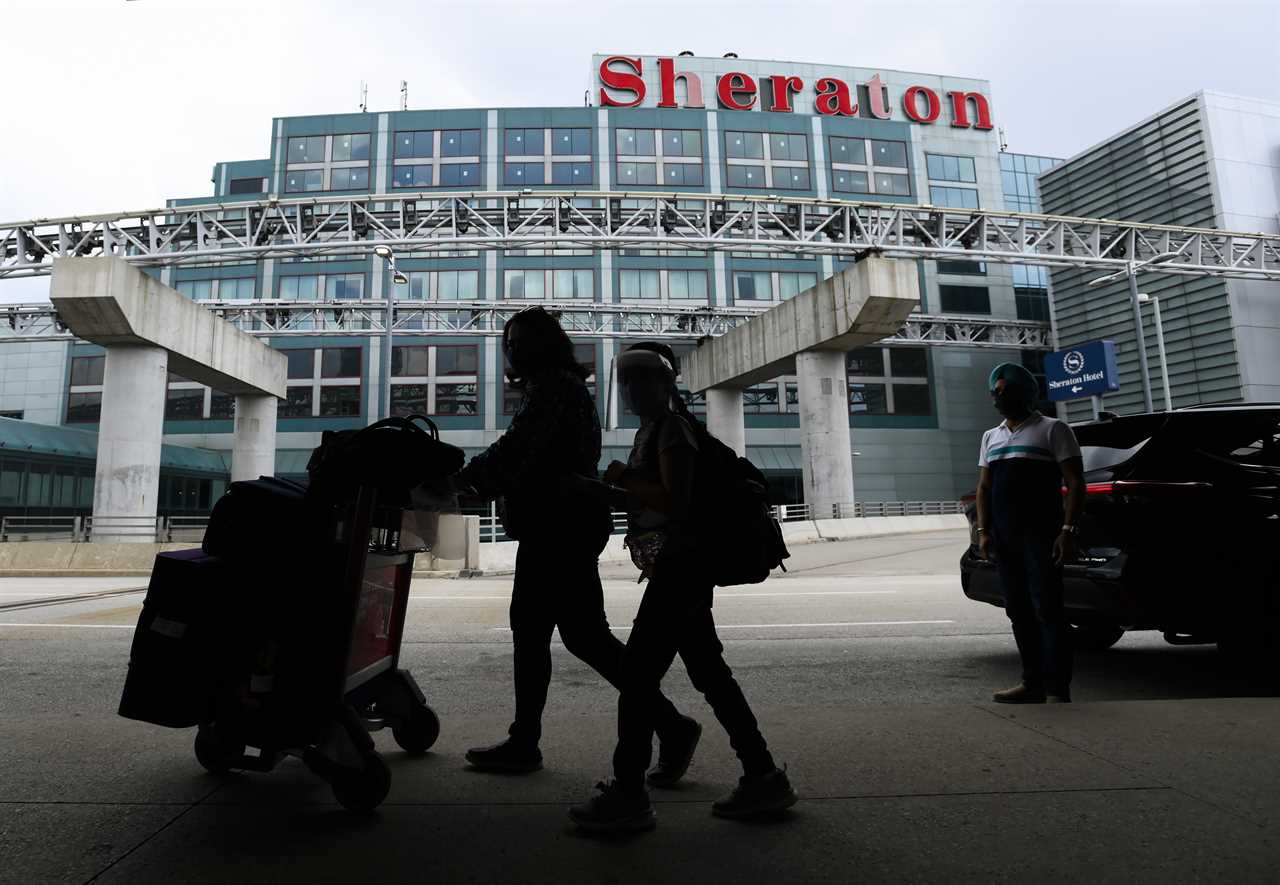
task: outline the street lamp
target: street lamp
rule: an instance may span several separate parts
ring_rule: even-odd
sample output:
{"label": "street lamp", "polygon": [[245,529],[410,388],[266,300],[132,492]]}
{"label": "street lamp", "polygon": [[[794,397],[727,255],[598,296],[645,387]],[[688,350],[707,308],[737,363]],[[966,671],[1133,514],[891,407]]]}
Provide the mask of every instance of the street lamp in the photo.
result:
{"label": "street lamp", "polygon": [[[391,385],[394,311],[394,288],[387,294],[384,328],[382,367],[382,388],[384,407],[381,417],[389,417],[391,413]],[[409,283],[408,277],[397,269],[393,252],[389,246],[379,245],[374,248],[374,255],[384,261],[392,272],[392,286]]]}
{"label": "street lamp", "polygon": [[1130,294],[1136,334],[1140,376],[1143,391],[1144,411],[1151,414],[1154,410],[1143,326],[1137,284],[1137,272],[1153,264],[1164,263],[1178,256],[1181,252],[1163,252],[1143,262],[1128,261],[1123,269],[1111,274],[1091,280],[1086,284],[1091,287],[1109,282],[1122,275],[1127,277]]}
{"label": "street lamp", "polygon": [[1167,360],[1160,309],[1159,298],[1145,293],[1139,293],[1138,297],[1139,303],[1151,303],[1153,307],[1162,380],[1164,390],[1165,406],[1166,411],[1172,411],[1173,407],[1172,402]]}

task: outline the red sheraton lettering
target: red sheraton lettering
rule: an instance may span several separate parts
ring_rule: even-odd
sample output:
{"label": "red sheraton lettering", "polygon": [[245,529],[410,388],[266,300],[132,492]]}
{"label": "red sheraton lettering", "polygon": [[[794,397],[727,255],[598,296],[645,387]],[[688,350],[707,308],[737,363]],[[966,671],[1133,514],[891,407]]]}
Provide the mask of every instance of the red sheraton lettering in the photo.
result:
{"label": "red sheraton lettering", "polygon": [[[748,111],[754,109],[759,98],[761,108],[773,112],[794,112],[793,96],[804,91],[806,84],[801,77],[782,74],[770,75],[759,86],[753,77],[744,72],[737,71],[719,75],[714,89],[719,107],[730,110]],[[865,117],[886,120],[892,117],[892,106],[887,86],[878,72],[863,84],[851,84],[834,77],[819,77],[814,84],[814,110],[822,116]],[[632,108],[642,105],[647,95],[642,58],[614,55],[603,59],[598,70],[600,106]],[[658,108],[705,108],[702,78],[696,73],[676,70],[676,59],[661,56],[657,61],[659,85]],[[989,100],[981,92],[957,90],[947,92],[952,128],[993,129]],[[937,122],[941,115],[943,102],[937,92],[927,86],[910,85],[902,94],[902,112],[909,121],[925,125]],[[866,90],[866,105],[862,107],[856,97],[859,86]],[[677,95],[678,81],[684,81],[685,98],[682,104]]]}

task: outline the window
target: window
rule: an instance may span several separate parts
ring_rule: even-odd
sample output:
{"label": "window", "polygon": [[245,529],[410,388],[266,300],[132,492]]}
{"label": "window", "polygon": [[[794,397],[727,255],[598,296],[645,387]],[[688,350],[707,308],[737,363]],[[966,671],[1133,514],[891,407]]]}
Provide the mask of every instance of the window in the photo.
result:
{"label": "window", "polygon": [[617,183],[623,187],[636,186],[701,187],[705,181],[702,158],[703,140],[701,130],[675,129],[643,129],[622,128],[615,130],[616,175]]}
{"label": "window", "polygon": [[620,270],[619,275],[619,284],[620,294],[623,299],[655,300],[660,298],[660,283],[659,270]]}
{"label": "window", "polygon": [[850,412],[856,414],[885,414],[889,412],[885,384],[851,383],[848,385]]}
{"label": "window", "polygon": [[89,356],[87,357],[73,357],[71,367],[71,377],[70,382],[71,386],[87,386],[102,385],[105,367],[105,356]]}
{"label": "window", "polygon": [[771,275],[769,272],[735,272],[733,276],[734,284],[734,296],[736,301],[755,300],[768,301],[773,300],[773,291]]}
{"label": "window", "polygon": [[265,179],[260,177],[254,177],[252,178],[238,178],[230,180],[228,193],[232,195],[261,193],[266,191]]}
{"label": "window", "polygon": [[849,351],[846,357],[848,372],[849,376],[885,376],[885,367],[884,348],[878,347],[864,347]]}
{"label": "window", "polygon": [[593,178],[593,165],[589,163],[576,163],[558,162],[552,164],[552,184],[557,185],[574,186],[591,185]]}
{"label": "window", "polygon": [[478,185],[480,180],[479,169],[479,164],[473,163],[452,163],[440,165],[440,186],[448,187],[453,186],[471,186]]}
{"label": "window", "polygon": [[588,155],[592,154],[591,145],[591,131],[587,128],[562,129],[558,128],[552,130],[552,155]]}
{"label": "window", "polygon": [[360,415],[360,406],[361,386],[324,386],[320,388],[320,417],[351,417]]}
{"label": "window", "polygon": [[553,299],[558,300],[566,300],[579,299],[593,300],[595,296],[594,289],[594,272],[590,270],[581,270],[559,269],[553,271]]}
{"label": "window", "polygon": [[392,376],[411,376],[424,377],[429,375],[429,346],[395,346],[392,352]]}
{"label": "window", "polygon": [[907,167],[907,159],[906,146],[904,142],[892,141],[870,140],[870,148],[873,165],[880,167],[888,166],[903,168]]}
{"label": "window", "polygon": [[906,196],[911,194],[909,177],[904,172],[908,166],[906,142],[901,142],[833,136],[829,138],[832,190],[837,193],[849,193]]}
{"label": "window", "polygon": [[478,415],[478,385],[473,383],[467,384],[437,384],[435,392],[435,407],[431,414],[442,415]]}
{"label": "window", "polygon": [[441,147],[441,157],[463,157],[480,156],[480,134],[478,129],[469,129],[467,130],[443,130],[440,137]]}
{"label": "window", "polygon": [[0,418],[4,418],[16,420],[22,420],[24,416],[24,410],[0,410]]}
{"label": "window", "polygon": [[507,162],[504,166],[504,184],[521,186],[532,185],[540,185],[544,183],[544,166],[543,162],[527,163],[517,163]]}
{"label": "window", "polygon": [[285,276],[280,279],[279,288],[279,296],[280,300],[297,301],[315,301],[318,297],[318,286],[319,280],[318,276]]}
{"label": "window", "polygon": [[391,389],[391,415],[405,416],[413,414],[427,414],[431,411],[429,397],[430,386],[426,384],[394,384]]}
{"label": "window", "polygon": [[814,273],[796,272],[779,272],[779,296],[783,301],[794,297],[801,292],[816,286],[818,276]]}
{"label": "window", "polygon": [[209,418],[214,419],[234,419],[236,396],[214,390],[211,393]]}
{"label": "window", "polygon": [[472,301],[478,298],[478,271],[462,271],[438,271],[438,300],[448,300]]}
{"label": "window", "polygon": [[233,278],[220,280],[218,294],[219,300],[248,300],[253,299],[255,295],[256,281],[252,278]]}
{"label": "window", "polygon": [[932,398],[928,382],[928,355],[925,347],[892,347],[870,346],[851,350],[846,357],[848,372],[849,406],[851,413],[869,415],[883,414],[924,415],[932,414]]}
{"label": "window", "polygon": [[894,377],[926,377],[928,373],[926,352],[923,348],[915,347],[888,347],[891,371]]}
{"label": "window", "polygon": [[1014,287],[1016,312],[1019,319],[1032,320],[1049,323],[1050,319],[1049,301],[1047,289]]}
{"label": "window", "polygon": [[305,137],[291,137],[288,141],[288,163],[320,163],[325,162],[325,136],[309,136]]}
{"label": "window", "polygon": [[324,189],[324,170],[289,170],[286,175],[286,192],[298,192],[319,191]]}
{"label": "window", "polygon": [[68,397],[67,414],[66,423],[97,423],[100,419],[102,392],[93,392],[91,393],[70,393]]}
{"label": "window", "polygon": [[398,132],[396,136],[395,149],[395,158],[430,158],[434,156],[435,130]]}
{"label": "window", "polygon": [[286,399],[279,407],[280,417],[289,418],[312,417],[313,393],[311,386],[288,386]]}
{"label": "window", "polygon": [[[585,342],[573,342],[574,358],[589,372],[586,382],[590,395],[594,398],[596,394],[596,379],[595,375],[596,359],[596,348],[593,343]],[[517,411],[522,401],[522,392],[511,387],[503,373],[503,397],[502,402],[503,414],[510,415]],[[504,357],[504,368],[509,370],[510,364]]]}
{"label": "window", "polygon": [[748,414],[777,413],[779,409],[778,383],[766,383],[743,389],[743,411]]}
{"label": "window", "polygon": [[442,345],[436,347],[436,375],[475,375],[478,371],[478,349],[473,345]]}
{"label": "window", "polygon": [[704,302],[708,302],[708,286],[707,275],[705,271],[692,271],[670,270],[668,274],[669,290],[668,295],[671,300],[688,300]]}
{"label": "window", "polygon": [[725,135],[726,181],[729,186],[742,188],[807,189],[811,186],[808,165],[808,137],[802,134],[786,133],[765,133],[727,131]]}
{"label": "window", "polygon": [[937,272],[956,275],[986,275],[987,271],[985,262],[967,261],[950,261],[940,260],[936,262]]}
{"label": "window", "polygon": [[343,348],[323,348],[321,359],[321,378],[348,378],[361,376],[361,348],[355,347],[345,347]]}
{"label": "window", "polygon": [[175,288],[179,293],[192,300],[208,300],[213,298],[212,289],[212,280],[188,280],[175,283]]}
{"label": "window", "polygon": [[331,177],[330,190],[342,190],[365,189],[369,188],[369,167],[352,167],[350,168],[337,168],[332,170]]}
{"label": "window", "polygon": [[195,388],[184,388],[171,388],[167,391],[165,407],[165,420],[198,420],[203,419],[204,389],[199,387]]}
{"label": "window", "polygon": [[504,297],[509,300],[528,300],[545,298],[545,270],[509,270],[504,272]]}
{"label": "window", "polygon": [[363,290],[364,278],[363,274],[326,275],[326,300],[360,300],[363,296]]}
{"label": "window", "polygon": [[308,379],[314,377],[314,349],[290,349],[280,351],[287,357],[287,379]]}
{"label": "window", "polygon": [[333,135],[332,156],[332,161],[343,161],[366,160],[370,159],[370,135],[366,133]]}
{"label": "window", "polygon": [[941,306],[943,313],[959,313],[990,314],[990,303],[988,289],[984,287],[949,285],[939,285],[939,290]]}
{"label": "window", "polygon": [[505,155],[510,156],[540,156],[544,154],[543,145],[543,129],[539,128],[519,129],[509,129],[505,129]]}
{"label": "window", "polygon": [[976,183],[975,163],[972,157],[926,154],[926,163],[929,180],[955,182]]}
{"label": "window", "polygon": [[978,193],[976,189],[970,188],[930,185],[930,201],[933,205],[954,208],[962,208],[975,209],[979,207]]}
{"label": "window", "polygon": [[395,168],[393,182],[395,187],[428,187],[432,186],[433,165],[397,165]]}

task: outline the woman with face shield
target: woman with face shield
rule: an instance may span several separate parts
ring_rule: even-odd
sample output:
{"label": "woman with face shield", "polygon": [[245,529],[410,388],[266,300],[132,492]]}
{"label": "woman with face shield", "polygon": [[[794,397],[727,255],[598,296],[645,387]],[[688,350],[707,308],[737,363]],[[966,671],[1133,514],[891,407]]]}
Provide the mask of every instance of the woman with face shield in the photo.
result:
{"label": "woman with face shield", "polygon": [[[609,631],[597,561],[613,528],[607,500],[591,491],[580,477],[595,477],[601,450],[601,430],[596,407],[585,382],[588,372],[574,357],[572,343],[555,318],[541,308],[531,308],[514,315],[504,327],[503,349],[509,363],[508,380],[523,398],[503,437],[470,461],[454,479],[456,487],[486,498],[501,498],[505,533],[519,541],[510,610],[514,657],[515,713],[507,741],[469,750],[465,759],[477,770],[510,773],[527,773],[542,768],[541,721],[552,671],[550,641],[557,626],[565,648],[619,688],[624,645]],[[701,729],[694,720],[681,716],[669,700],[654,699],[664,757],[672,762],[667,773],[672,784],[686,771]]]}
{"label": "woman with face shield", "polygon": [[[616,489],[630,519],[627,540],[635,563],[649,580],[626,647],[619,709],[618,742],[613,756],[614,780],[598,785],[600,793],[570,811],[570,819],[588,831],[615,832],[653,827],[655,817],[645,786],[654,730],[662,708],[661,681],[679,653],[693,684],[707,699],[743,766],[744,774],[733,794],[713,804],[714,815],[743,819],[782,810],[798,801],[784,770],[777,768],[746,699],[724,659],[712,616],[713,580],[706,568],[693,519],[693,498],[701,425],[688,411],[676,387],[677,361],[669,346],[647,342],[630,347],[617,359],[617,373],[627,405],[642,420],[627,464],[611,463],[604,480]],[[652,771],[647,783],[657,785]]]}

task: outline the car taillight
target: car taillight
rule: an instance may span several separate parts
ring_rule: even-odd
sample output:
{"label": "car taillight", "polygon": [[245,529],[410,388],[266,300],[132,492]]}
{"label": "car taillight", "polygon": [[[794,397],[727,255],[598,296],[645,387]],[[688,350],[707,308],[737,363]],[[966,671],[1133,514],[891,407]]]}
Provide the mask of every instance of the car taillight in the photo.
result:
{"label": "car taillight", "polygon": [[[1086,495],[1107,495],[1112,494],[1115,483],[1108,482],[1102,483],[1090,483],[1086,484]],[[1064,484],[1061,488],[1061,493],[1064,497],[1068,493],[1068,489]]]}
{"label": "car taillight", "polygon": [[[1086,484],[1086,494],[1091,496],[1096,495],[1115,495],[1176,496],[1210,491],[1213,487],[1211,483],[1195,482],[1166,482],[1121,480],[1110,482],[1090,483]],[[1067,494],[1067,489],[1064,485],[1061,490],[1063,495]]]}

